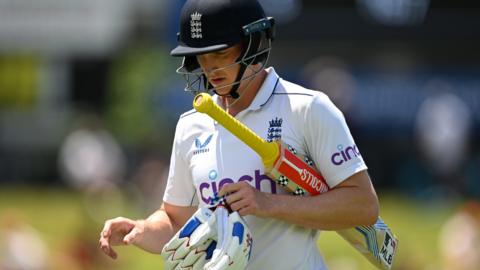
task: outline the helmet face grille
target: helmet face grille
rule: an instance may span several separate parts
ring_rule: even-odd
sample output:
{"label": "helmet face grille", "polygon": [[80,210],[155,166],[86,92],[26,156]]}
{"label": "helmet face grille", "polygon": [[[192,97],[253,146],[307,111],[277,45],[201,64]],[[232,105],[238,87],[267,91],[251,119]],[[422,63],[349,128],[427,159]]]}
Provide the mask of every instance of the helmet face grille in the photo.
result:
{"label": "helmet face grille", "polygon": [[[242,54],[234,63],[216,69],[211,71],[212,72],[234,68],[242,64],[245,68],[253,71],[251,75],[242,77],[233,82],[222,85],[215,88],[210,84],[208,83],[207,74],[201,68],[195,56],[188,56],[184,57],[182,65],[177,69],[177,73],[183,75],[186,82],[185,91],[193,93],[195,95],[201,92],[213,92],[216,90],[237,86],[243,81],[253,78],[255,76],[265,68],[268,61],[271,49],[271,40],[267,38],[263,34],[259,36],[256,43],[252,34],[246,43],[246,44]],[[258,68],[251,65],[261,64]]]}

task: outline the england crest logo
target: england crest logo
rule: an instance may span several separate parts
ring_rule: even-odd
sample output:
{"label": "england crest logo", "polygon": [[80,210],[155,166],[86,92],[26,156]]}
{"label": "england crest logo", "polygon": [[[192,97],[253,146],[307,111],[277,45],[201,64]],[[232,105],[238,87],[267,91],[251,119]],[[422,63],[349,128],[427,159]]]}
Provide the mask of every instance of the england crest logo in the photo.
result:
{"label": "england crest logo", "polygon": [[191,15],[191,19],[190,23],[191,29],[191,38],[194,39],[199,39],[203,38],[202,31],[202,21],[201,23],[202,14],[196,12],[192,14]]}
{"label": "england crest logo", "polygon": [[267,134],[267,141],[270,142],[281,139],[282,125],[283,121],[282,118],[275,117],[275,118],[270,121],[269,122],[269,126]]}

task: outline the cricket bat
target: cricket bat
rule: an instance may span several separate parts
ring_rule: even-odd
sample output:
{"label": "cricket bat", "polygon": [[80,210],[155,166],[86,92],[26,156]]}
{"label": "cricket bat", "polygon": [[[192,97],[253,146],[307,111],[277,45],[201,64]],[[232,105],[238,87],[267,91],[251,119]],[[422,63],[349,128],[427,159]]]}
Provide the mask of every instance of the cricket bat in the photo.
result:
{"label": "cricket bat", "polygon": [[[266,170],[266,174],[272,179],[295,195],[318,195],[331,190],[323,177],[314,167],[314,163],[310,158],[298,154],[294,148],[280,141],[268,142],[259,136],[242,123],[230,115],[215,103],[209,94],[205,93],[200,93],[194,98],[193,106],[198,112],[207,114],[257,153],[261,158]],[[353,228],[337,231],[338,234],[347,241],[373,264],[380,269],[391,269],[391,268],[398,244],[398,240],[381,218],[379,217],[374,225],[368,226],[360,226]]]}

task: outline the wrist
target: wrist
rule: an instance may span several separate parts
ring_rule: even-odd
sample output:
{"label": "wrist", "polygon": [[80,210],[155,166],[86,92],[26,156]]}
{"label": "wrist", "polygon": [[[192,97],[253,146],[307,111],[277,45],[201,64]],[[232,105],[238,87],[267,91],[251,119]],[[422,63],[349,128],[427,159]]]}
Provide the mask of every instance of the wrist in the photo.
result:
{"label": "wrist", "polygon": [[269,193],[264,193],[265,195],[265,204],[264,217],[270,218],[274,218],[278,216],[280,209],[278,206],[279,201],[277,200],[279,199],[277,195]]}

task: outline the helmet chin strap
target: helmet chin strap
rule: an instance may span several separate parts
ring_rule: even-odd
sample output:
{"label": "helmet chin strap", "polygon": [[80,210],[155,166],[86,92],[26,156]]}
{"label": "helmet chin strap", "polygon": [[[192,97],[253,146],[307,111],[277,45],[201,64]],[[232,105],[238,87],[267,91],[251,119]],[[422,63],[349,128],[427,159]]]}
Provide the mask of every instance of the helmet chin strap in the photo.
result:
{"label": "helmet chin strap", "polygon": [[[241,95],[236,91],[233,93],[237,95],[237,97],[235,98],[233,98],[231,94],[232,92],[231,90],[229,93],[224,95],[220,95],[220,96],[225,97],[230,97],[234,99],[230,104],[225,103],[224,106],[227,110],[228,109],[232,107],[238,102],[239,102],[244,95],[243,94]],[[247,92],[249,88],[251,83],[254,81],[255,77],[254,75],[253,77],[250,77],[247,81],[246,79],[244,86],[243,84],[243,89]],[[238,90],[240,84],[236,84],[238,85],[235,85],[235,89]],[[241,72],[244,73],[245,71]]]}
{"label": "helmet chin strap", "polygon": [[[238,93],[238,88],[240,87],[240,83],[236,84],[234,84],[228,94],[224,95],[222,95],[218,94],[216,90],[213,90],[214,93],[220,96],[229,96],[233,98],[233,99],[237,99],[241,96]],[[242,62],[240,65],[240,68],[236,78],[235,81],[241,81],[242,78],[246,70],[247,66],[248,65]]]}
{"label": "helmet chin strap", "polygon": [[[238,89],[240,85],[240,82],[239,84],[233,85],[229,93],[229,94],[233,99],[237,99],[241,96],[238,93]],[[247,66],[246,64],[242,62],[240,66],[240,69],[237,75],[236,81],[241,81],[242,78],[246,70]]]}

